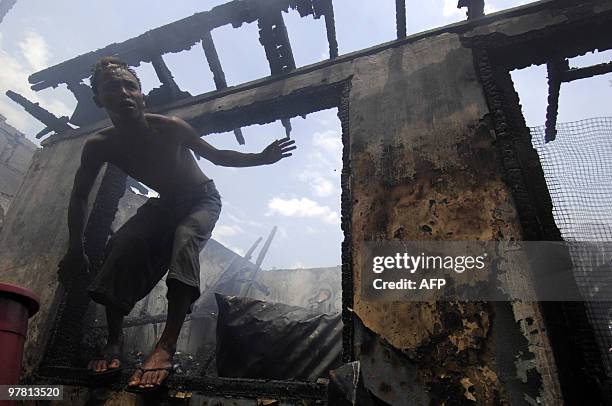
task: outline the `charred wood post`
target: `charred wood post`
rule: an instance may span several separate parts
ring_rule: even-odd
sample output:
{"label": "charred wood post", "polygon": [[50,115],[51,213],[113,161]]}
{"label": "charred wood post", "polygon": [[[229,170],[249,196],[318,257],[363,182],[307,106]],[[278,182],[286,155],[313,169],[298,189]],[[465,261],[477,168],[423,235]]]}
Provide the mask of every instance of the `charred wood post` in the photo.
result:
{"label": "charred wood post", "polygon": [[35,136],[39,139],[48,133],[53,132],[58,134],[73,128],[68,125],[69,118],[64,116],[59,118],[47,110],[42,107],[37,103],[32,102],[21,95],[8,89],[6,95],[12,100],[20,105],[31,115],[39,121],[43,123],[46,127]]}
{"label": "charred wood post", "polygon": [[562,59],[549,62],[547,65],[548,77],[548,102],[546,115],[545,132],[545,142],[553,141],[556,137],[557,132],[556,127],[558,112],[558,106],[561,78],[564,71],[568,70],[569,64],[566,59]]}
{"label": "charred wood post", "polygon": [[260,37],[259,41],[263,46],[269,63],[271,74],[274,75],[281,74],[295,69],[296,65],[294,59],[285,24],[283,19],[281,10],[265,9],[262,9],[258,20],[258,24]]}
{"label": "charred wood post", "polygon": [[479,17],[484,16],[484,12],[485,0],[459,0],[457,8],[467,7],[467,16],[468,20]]}
{"label": "charred wood post", "polygon": [[580,79],[588,78],[599,75],[606,74],[612,72],[612,62],[595,65],[582,68],[572,68],[562,73],[561,82],[569,82]]}
{"label": "charred wood post", "polygon": [[[266,8],[261,8],[258,24],[260,37],[260,42],[264,48],[269,63],[271,74],[276,75],[288,72],[295,69],[296,67],[286,27],[283,19],[281,10],[274,10]],[[280,121],[285,129],[287,136],[289,136],[291,129],[290,119],[286,118]]]}
{"label": "charred wood post", "polygon": [[256,263],[256,267],[251,276],[251,279],[249,284],[244,295],[245,297],[249,297],[249,294],[254,283],[256,283],[257,272],[261,269],[261,265],[263,262],[271,244],[277,230],[277,226],[274,226],[269,235],[257,258]]}
{"label": "charred wood post", "polygon": [[158,88],[154,89],[148,94],[147,99],[149,105],[160,105],[191,96],[188,92],[181,91],[179,87],[176,83],[170,70],[164,62],[162,55],[158,54],[153,54],[151,57],[151,61],[159,80],[163,84]]}
{"label": "charred wood post", "polygon": [[400,39],[406,37],[407,33],[406,12],[406,5],[405,0],[396,0],[396,18],[397,38]]}
{"label": "charred wood post", "polygon": [[567,59],[549,61],[547,64],[548,76],[548,102],[546,118],[545,135],[545,142],[549,142],[555,140],[557,132],[556,127],[558,112],[558,108],[560,89],[561,83],[587,78],[612,72],[612,62],[605,63],[581,68],[570,68],[569,63]]}
{"label": "charred wood post", "polygon": [[330,59],[335,59],[338,55],[338,45],[336,36],[334,14],[333,5],[331,0],[313,0],[314,18],[319,18],[322,14],[325,19],[326,32],[329,48]]}
{"label": "charred wood post", "polygon": [[167,86],[171,93],[175,95],[181,92],[178,85],[176,83],[171,72],[165,63],[161,55],[154,55],[151,61],[159,80],[162,84],[162,86]]}
{"label": "charred wood post", "polygon": [[[227,84],[224,72],[222,68],[214,42],[210,31],[206,31],[202,38],[202,46],[210,69],[213,75],[213,79],[217,90],[227,88]],[[240,145],[245,145],[245,140],[240,128],[235,128],[234,133],[236,139]]]}
{"label": "charred wood post", "polygon": [[217,89],[222,89],[227,87],[227,84],[224,72],[221,65],[215,45],[210,31],[206,31],[202,38],[202,47],[204,51],[210,69],[213,75],[214,82]]}

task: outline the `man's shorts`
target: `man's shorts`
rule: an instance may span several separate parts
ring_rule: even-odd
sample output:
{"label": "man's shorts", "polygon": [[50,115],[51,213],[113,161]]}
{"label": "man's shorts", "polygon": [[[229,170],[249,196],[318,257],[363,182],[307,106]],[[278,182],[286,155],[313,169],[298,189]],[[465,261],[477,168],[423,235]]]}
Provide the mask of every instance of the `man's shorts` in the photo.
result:
{"label": "man's shorts", "polygon": [[113,308],[127,315],[138,301],[145,297],[168,271],[166,284],[174,280],[187,284],[192,303],[200,296],[200,275],[199,254],[211,236],[212,231],[221,211],[221,200],[212,179],[197,188],[172,196],[164,196],[160,198],[150,198],[112,237],[107,245],[105,262],[87,290],[94,301]]}

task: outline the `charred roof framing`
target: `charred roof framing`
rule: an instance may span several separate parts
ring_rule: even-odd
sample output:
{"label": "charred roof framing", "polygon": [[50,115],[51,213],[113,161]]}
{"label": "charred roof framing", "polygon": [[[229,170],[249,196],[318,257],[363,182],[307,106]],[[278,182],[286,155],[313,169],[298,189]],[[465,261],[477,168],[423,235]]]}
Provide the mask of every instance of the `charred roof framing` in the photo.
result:
{"label": "charred roof framing", "polygon": [[[65,84],[77,100],[77,106],[69,122],[78,126],[84,126],[103,119],[105,114],[92,103],[92,89],[82,81],[90,76],[90,67],[103,56],[115,55],[131,66],[138,66],[142,63],[152,63],[161,85],[147,94],[148,105],[154,107],[190,97],[190,93],[180,90],[162,55],[190,50],[197,43],[201,44],[217,90],[226,89],[228,85],[211,32],[216,28],[230,24],[235,28],[257,21],[259,29],[259,41],[264,48],[272,76],[288,73],[296,68],[291,45],[282,13],[294,8],[303,18],[310,15],[317,19],[324,17],[330,60],[339,56],[332,0],[234,0],[227,3],[146,32],[141,35],[76,57],[32,74],[29,78],[32,89],[36,91]],[[406,0],[396,0],[396,19],[397,39],[407,37],[406,10]],[[459,0],[458,7],[468,7],[468,19],[484,16],[484,0]],[[245,142],[240,128],[235,128],[234,133],[239,145]],[[289,118],[281,118],[282,123],[289,135],[291,128]],[[51,130],[58,118],[54,116],[52,121],[43,123]]]}
{"label": "charred roof framing", "polygon": [[[120,43],[111,44],[101,49],[81,55],[33,74],[29,78],[32,89],[36,91],[66,83],[79,103],[69,122],[80,126],[87,125],[99,120],[103,117],[91,103],[91,88],[81,81],[90,76],[90,68],[100,57],[113,55],[118,57],[131,66],[138,66],[143,62],[152,64],[162,86],[152,90],[147,96],[148,106],[158,106],[192,96],[180,89],[163,58],[164,54],[188,50],[197,43],[201,43],[217,90],[227,88],[228,84],[211,33],[213,29],[230,24],[236,29],[243,24],[257,21],[259,29],[260,42],[264,48],[272,76],[295,70],[296,66],[286,27],[283,18],[283,12],[296,9],[302,18],[311,15],[316,19],[324,17],[329,50],[330,59],[336,58],[338,53],[332,0],[235,0],[214,8],[149,31],[139,36]],[[233,130],[237,140],[241,145],[245,142],[240,127]],[[289,118],[281,118],[288,135],[291,129]]]}

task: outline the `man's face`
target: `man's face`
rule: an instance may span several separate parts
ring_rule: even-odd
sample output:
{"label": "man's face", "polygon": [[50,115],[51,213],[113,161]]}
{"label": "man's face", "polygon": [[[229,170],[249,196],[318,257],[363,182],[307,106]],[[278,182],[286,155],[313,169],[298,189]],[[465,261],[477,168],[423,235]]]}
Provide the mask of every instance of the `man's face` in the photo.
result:
{"label": "man's face", "polygon": [[119,68],[114,69],[107,69],[101,75],[97,89],[97,94],[93,97],[97,105],[106,109],[111,118],[115,117],[121,119],[135,119],[141,116],[144,112],[144,98],[137,80],[130,72],[125,69]]}

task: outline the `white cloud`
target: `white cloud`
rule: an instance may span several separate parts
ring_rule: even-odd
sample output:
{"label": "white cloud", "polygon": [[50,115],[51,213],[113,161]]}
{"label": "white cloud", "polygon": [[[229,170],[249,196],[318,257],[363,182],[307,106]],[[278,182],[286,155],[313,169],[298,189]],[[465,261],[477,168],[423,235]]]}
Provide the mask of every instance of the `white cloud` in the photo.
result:
{"label": "white cloud", "polygon": [[308,184],[313,194],[318,197],[327,197],[335,194],[339,194],[340,187],[340,174],[342,166],[342,143],[340,135],[335,130],[329,130],[322,132],[317,132],[313,134],[312,139],[313,152],[309,153],[308,160],[309,163],[305,169],[297,173],[297,178],[301,181]]}
{"label": "white cloud", "polygon": [[315,170],[306,170],[297,174],[300,180],[309,184],[312,190],[315,195],[321,197],[325,197],[333,195],[336,190],[334,183],[330,179],[330,178]]}
{"label": "white cloud", "polygon": [[331,155],[335,157],[339,157],[341,162],[342,152],[342,143],[341,136],[332,130],[328,130],[323,132],[317,132],[313,134],[313,146],[321,148],[325,151]]}
{"label": "white cloud", "polygon": [[278,214],[289,217],[299,217],[318,218],[329,224],[340,224],[340,218],[337,212],[333,211],[327,206],[322,206],[315,201],[305,198],[294,198],[290,199],[274,198],[268,202],[268,211],[267,215]]}
{"label": "white cloud", "polygon": [[2,43],[2,36],[0,32],[0,64],[2,71],[0,78],[0,113],[7,117],[7,122],[21,131],[30,135],[42,129],[42,124],[31,116],[21,107],[5,96],[6,90],[13,90],[34,102],[38,102],[42,106],[58,116],[69,116],[73,110],[57,99],[48,99],[40,94],[31,90],[29,86],[28,76],[38,70],[47,66],[50,55],[47,45],[43,37],[34,32],[28,32],[19,44],[19,52],[13,56],[4,47]]}
{"label": "white cloud", "polygon": [[25,38],[18,44],[22,54],[27,61],[32,71],[38,71],[48,67],[49,63],[48,63],[50,55],[47,45],[43,37],[37,33],[31,31],[27,33]]}

